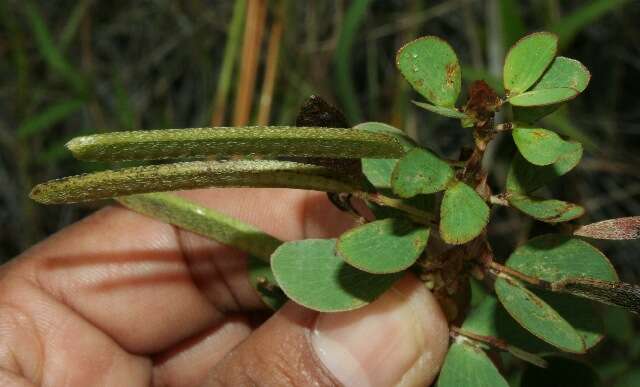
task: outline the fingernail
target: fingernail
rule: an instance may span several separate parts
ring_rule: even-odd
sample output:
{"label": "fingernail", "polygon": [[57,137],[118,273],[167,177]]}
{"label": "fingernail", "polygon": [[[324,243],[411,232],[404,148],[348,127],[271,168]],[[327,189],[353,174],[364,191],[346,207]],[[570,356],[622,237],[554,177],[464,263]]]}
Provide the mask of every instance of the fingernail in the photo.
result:
{"label": "fingernail", "polygon": [[446,321],[435,299],[416,278],[408,274],[376,301],[366,307],[353,311],[319,315],[311,339],[318,358],[339,382],[348,386],[372,386],[411,385],[418,383],[430,383],[436,376],[445,354],[448,343],[448,329]]}

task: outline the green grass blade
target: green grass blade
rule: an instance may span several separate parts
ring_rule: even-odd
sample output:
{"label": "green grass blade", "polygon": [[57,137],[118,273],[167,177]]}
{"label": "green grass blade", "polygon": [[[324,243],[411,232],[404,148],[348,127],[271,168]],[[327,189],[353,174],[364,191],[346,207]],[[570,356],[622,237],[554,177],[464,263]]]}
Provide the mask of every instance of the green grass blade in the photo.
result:
{"label": "green grass blade", "polygon": [[361,189],[354,183],[347,183],[337,180],[335,170],[319,166],[283,161],[261,160],[263,161],[231,161],[227,162],[199,161],[128,168],[112,171],[111,170],[57,179],[37,185],[31,192],[30,197],[36,201],[47,204],[69,203],[96,200],[141,193],[157,192],[212,187],[270,187],[306,189],[333,192],[352,192]]}
{"label": "green grass blade", "polygon": [[554,25],[550,26],[550,30],[558,35],[561,47],[565,47],[570,44],[576,35],[583,29],[605,14],[625,5],[630,0],[592,0],[589,4],[582,6],[569,15],[557,21]]}
{"label": "green grass blade", "polygon": [[241,43],[246,11],[246,0],[236,0],[233,11],[233,15],[229,25],[227,38],[223,54],[223,60],[218,78],[218,82],[215,96],[213,104],[212,120],[212,124],[224,122],[224,118],[226,107],[226,102],[232,80],[234,65],[237,59],[237,54]]}
{"label": "green grass blade", "polygon": [[85,101],[78,99],[73,99],[55,103],[49,106],[42,112],[24,121],[17,130],[17,134],[19,138],[24,139],[37,135],[44,130],[65,119],[83,107]]}
{"label": "green grass blade", "polygon": [[117,198],[117,201],[128,208],[140,213],[217,241],[226,245],[240,249],[268,262],[271,255],[282,242],[276,238],[252,226],[234,218],[205,207],[201,206],[194,202],[169,193],[150,193],[145,194],[126,196]]}
{"label": "green grass blade", "polygon": [[77,92],[81,92],[85,90],[85,81],[80,74],[67,60],[55,44],[53,39],[40,12],[36,6],[32,1],[24,1],[24,7],[28,22],[35,39],[36,47],[49,67],[58,74]]}
{"label": "green grass blade", "polygon": [[365,19],[371,0],[354,0],[351,4],[345,15],[335,51],[335,57],[336,75],[335,75],[337,94],[343,105],[347,118],[353,122],[362,122],[362,112],[359,106],[357,97],[351,73],[352,44],[357,37],[357,33],[362,23]]}
{"label": "green grass blade", "polygon": [[336,158],[397,158],[403,155],[404,151],[397,139],[382,134],[353,129],[322,128],[278,126],[264,127],[249,127],[203,128],[138,131],[108,133],[74,138],[67,145],[76,157],[83,160],[106,161],[141,160],[191,157],[247,155],[313,157]]}
{"label": "green grass blade", "polygon": [[68,17],[67,22],[64,27],[60,36],[59,43],[60,50],[64,52],[69,46],[76,34],[81,23],[85,16],[87,11],[92,4],[94,0],[82,0],[77,2],[73,9],[70,13]]}

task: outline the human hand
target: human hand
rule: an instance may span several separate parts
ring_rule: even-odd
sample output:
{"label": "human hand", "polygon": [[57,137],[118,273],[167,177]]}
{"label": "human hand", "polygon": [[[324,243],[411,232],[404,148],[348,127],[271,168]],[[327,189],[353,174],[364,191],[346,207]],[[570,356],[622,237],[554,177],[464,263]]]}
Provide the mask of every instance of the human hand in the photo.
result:
{"label": "human hand", "polygon": [[[271,385],[275,386],[340,385],[354,386],[429,385],[438,373],[448,345],[448,325],[435,299],[416,278],[408,274],[378,300],[359,310],[323,315],[290,302],[258,327],[252,317],[265,308],[247,280],[245,253],[119,207],[108,207],[57,233],[0,268],[0,386],[122,386]],[[323,193],[280,189],[193,190],[183,195],[254,225],[283,240],[336,236],[353,224],[350,217],[332,207]]]}

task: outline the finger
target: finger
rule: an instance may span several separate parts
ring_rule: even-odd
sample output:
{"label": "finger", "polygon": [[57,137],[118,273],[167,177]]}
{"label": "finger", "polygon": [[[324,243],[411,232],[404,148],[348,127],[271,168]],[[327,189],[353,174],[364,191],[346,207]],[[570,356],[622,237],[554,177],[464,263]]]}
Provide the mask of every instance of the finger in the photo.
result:
{"label": "finger", "polygon": [[125,351],[109,337],[38,287],[8,273],[4,268],[0,273],[0,356],[0,381],[13,377],[12,383],[0,383],[3,386],[23,385],[50,386],[148,386],[151,379],[152,364],[148,359],[130,354]]}
{"label": "finger", "polygon": [[206,377],[213,365],[217,363],[230,351],[250,335],[252,329],[246,319],[239,317],[227,317],[220,324],[216,325],[196,336],[154,358],[153,385],[159,386],[184,387],[198,386]]}
{"label": "finger", "polygon": [[[43,290],[116,340],[128,352],[144,354],[162,351],[220,322],[230,303],[225,297],[232,297],[241,305],[256,306],[258,301],[246,278],[246,266],[241,255],[220,244],[200,238],[189,239],[170,226],[119,207],[112,207],[101,211],[70,227],[25,253],[11,270]],[[248,222],[282,239],[299,239],[307,235],[325,236],[343,230],[351,220],[330,205],[323,193],[291,190],[231,190],[205,190],[189,193],[191,197],[206,205]],[[213,262],[215,271],[191,273],[189,266],[190,258]],[[201,284],[208,284],[203,293],[193,281],[196,276]],[[228,296],[223,295],[220,289],[228,289]]]}
{"label": "finger", "polygon": [[310,385],[383,386],[397,385],[404,386],[427,385],[433,381],[442,363],[448,344],[448,330],[447,323],[435,299],[413,275],[406,275],[390,290],[372,304],[355,311],[331,314],[318,314],[290,302],[217,365],[209,377],[206,385],[267,385],[290,386]]}

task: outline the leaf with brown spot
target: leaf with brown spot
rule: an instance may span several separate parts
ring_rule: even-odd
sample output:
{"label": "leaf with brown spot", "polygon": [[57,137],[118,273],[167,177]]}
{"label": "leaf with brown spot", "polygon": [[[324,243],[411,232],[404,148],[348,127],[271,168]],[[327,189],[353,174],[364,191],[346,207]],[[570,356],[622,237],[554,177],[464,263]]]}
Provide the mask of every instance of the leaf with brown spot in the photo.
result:
{"label": "leaf with brown spot", "polygon": [[575,204],[553,199],[539,199],[520,194],[512,194],[508,196],[509,204],[526,214],[538,220],[549,223],[556,223],[569,221],[578,218],[584,214],[584,208]]}
{"label": "leaf with brown spot", "polygon": [[626,217],[606,220],[583,226],[578,229],[574,232],[574,235],[596,239],[621,240],[631,240],[640,238],[640,216],[634,216],[630,217]]}
{"label": "leaf with brown spot", "polygon": [[457,56],[449,44],[440,38],[433,36],[427,36],[415,40],[402,47],[398,52],[396,62],[398,69],[415,90],[436,106],[453,108],[460,92],[461,84],[461,72]]}

